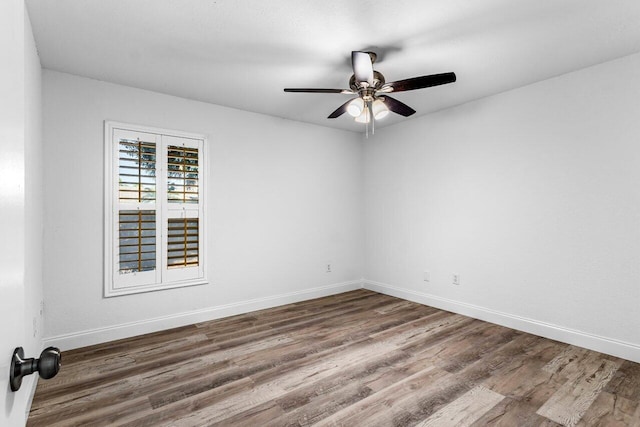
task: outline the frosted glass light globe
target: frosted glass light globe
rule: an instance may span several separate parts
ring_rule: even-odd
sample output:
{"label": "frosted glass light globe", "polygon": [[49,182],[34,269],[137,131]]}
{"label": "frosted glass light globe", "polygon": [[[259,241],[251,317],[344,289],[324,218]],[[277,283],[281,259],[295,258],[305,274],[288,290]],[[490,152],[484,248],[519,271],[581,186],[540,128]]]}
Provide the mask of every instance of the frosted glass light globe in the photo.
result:
{"label": "frosted glass light globe", "polygon": [[364,108],[364,102],[362,98],[356,98],[347,105],[347,113],[351,115],[353,117],[359,117],[361,114]]}
{"label": "frosted glass light globe", "polygon": [[379,120],[385,117],[389,114],[389,109],[381,99],[377,99],[373,102],[372,109],[373,115],[376,120]]}
{"label": "frosted glass light globe", "polygon": [[371,118],[370,112],[368,108],[365,108],[363,112],[357,117],[355,119],[356,122],[361,123],[369,123]]}

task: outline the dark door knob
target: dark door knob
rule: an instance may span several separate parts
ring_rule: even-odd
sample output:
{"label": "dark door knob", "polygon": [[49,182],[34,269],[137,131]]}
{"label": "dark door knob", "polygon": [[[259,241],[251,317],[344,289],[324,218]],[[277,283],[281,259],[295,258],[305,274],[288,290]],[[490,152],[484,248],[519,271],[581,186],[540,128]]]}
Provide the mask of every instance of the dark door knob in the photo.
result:
{"label": "dark door knob", "polygon": [[24,376],[29,375],[37,371],[42,379],[48,379],[52,378],[58,373],[61,366],[61,353],[59,349],[54,347],[49,347],[43,350],[38,359],[30,358],[24,359],[24,351],[22,347],[19,347],[14,350],[10,368],[10,386],[12,391],[17,391],[20,387]]}

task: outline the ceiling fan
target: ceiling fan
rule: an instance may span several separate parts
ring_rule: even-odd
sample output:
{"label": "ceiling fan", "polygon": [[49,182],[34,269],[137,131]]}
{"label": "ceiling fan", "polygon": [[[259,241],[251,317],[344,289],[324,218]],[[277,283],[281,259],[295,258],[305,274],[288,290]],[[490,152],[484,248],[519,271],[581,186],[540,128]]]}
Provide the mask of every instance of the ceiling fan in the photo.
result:
{"label": "ceiling fan", "polygon": [[351,56],[353,73],[349,81],[349,89],[284,88],[284,92],[305,93],[336,93],[358,95],[343,104],[328,116],[329,119],[337,118],[346,112],[355,118],[355,122],[366,123],[384,118],[390,111],[407,117],[417,112],[407,105],[388,95],[390,93],[419,89],[451,83],[456,81],[456,75],[452,72],[422,76],[386,83],[384,76],[379,72],[373,69],[373,64],[378,56],[373,52],[353,51]]}

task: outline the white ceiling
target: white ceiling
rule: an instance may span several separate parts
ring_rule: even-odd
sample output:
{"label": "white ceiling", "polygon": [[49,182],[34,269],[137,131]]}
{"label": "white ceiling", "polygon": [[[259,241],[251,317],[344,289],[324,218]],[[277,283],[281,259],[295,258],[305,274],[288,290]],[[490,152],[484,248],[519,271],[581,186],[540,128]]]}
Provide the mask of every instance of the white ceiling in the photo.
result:
{"label": "white ceiling", "polygon": [[[374,67],[390,81],[434,73],[454,71],[459,80],[452,84],[396,94],[396,98],[417,110],[415,117],[640,51],[640,0],[398,0],[394,1],[348,0],[26,0],[43,67],[97,79],[285,118],[356,131],[363,129],[346,114],[336,120],[325,118],[347,99],[349,95],[283,93],[284,87],[347,88],[351,72],[350,57],[351,50],[373,50],[380,55]],[[392,114],[375,125],[382,126],[409,119]]]}

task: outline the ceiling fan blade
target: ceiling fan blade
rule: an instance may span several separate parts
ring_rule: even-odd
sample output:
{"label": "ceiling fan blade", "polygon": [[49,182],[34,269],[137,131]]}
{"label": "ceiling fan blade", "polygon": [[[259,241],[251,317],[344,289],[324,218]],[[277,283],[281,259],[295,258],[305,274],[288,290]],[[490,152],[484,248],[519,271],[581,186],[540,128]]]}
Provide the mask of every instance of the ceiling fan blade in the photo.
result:
{"label": "ceiling fan blade", "polygon": [[354,98],[350,99],[339,107],[333,112],[328,116],[329,119],[336,118],[340,116],[346,112],[348,104],[354,100],[352,99],[356,99],[358,98]]}
{"label": "ceiling fan blade", "polygon": [[372,85],[374,76],[373,71],[373,66],[371,57],[367,52],[352,51],[352,65],[356,81],[359,83],[366,82],[370,85]]}
{"label": "ceiling fan blade", "polygon": [[389,110],[393,112],[401,115],[407,117],[415,113],[416,111],[407,105],[393,98],[388,96],[378,98],[382,100]]}
{"label": "ceiling fan blade", "polygon": [[441,85],[451,83],[456,81],[456,75],[452,71],[447,73],[436,74],[400,80],[383,85],[379,92],[387,93],[394,92],[406,91]]}
{"label": "ceiling fan blade", "polygon": [[325,89],[305,88],[285,88],[284,90],[285,92],[302,93],[334,93],[353,94],[354,92],[350,90],[346,89]]}

